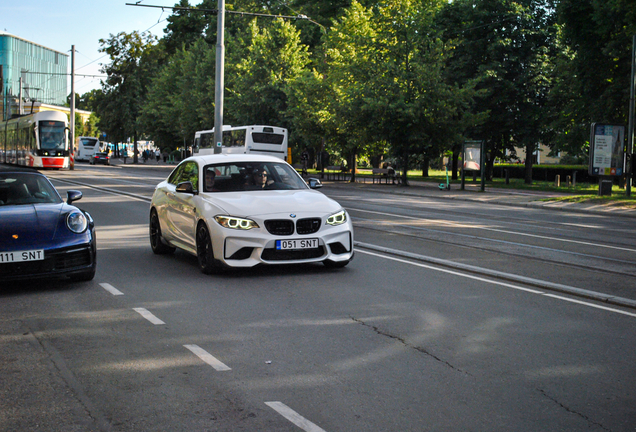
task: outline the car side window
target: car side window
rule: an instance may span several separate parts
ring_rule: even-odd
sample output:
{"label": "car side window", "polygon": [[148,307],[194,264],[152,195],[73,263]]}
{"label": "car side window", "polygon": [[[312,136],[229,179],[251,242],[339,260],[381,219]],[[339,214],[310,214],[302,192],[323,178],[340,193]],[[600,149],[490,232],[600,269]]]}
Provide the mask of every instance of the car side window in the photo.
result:
{"label": "car side window", "polygon": [[178,180],[182,177],[181,176],[184,166],[184,164],[182,164],[177,167],[171,174],[168,179],[169,184],[177,185],[180,181]]}
{"label": "car side window", "polygon": [[198,165],[194,162],[189,162],[185,164],[182,171],[177,183],[187,182],[188,181],[192,183],[194,190],[199,190],[199,174]]}

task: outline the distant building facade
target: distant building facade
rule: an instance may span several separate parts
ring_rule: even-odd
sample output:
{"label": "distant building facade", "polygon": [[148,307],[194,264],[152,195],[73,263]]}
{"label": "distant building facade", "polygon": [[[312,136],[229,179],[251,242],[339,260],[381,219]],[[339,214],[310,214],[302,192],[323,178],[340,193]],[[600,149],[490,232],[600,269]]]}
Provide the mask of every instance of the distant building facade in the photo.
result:
{"label": "distant building facade", "polygon": [[0,89],[0,120],[8,119],[13,115],[19,114],[21,105],[23,113],[29,113],[31,104],[36,101],[47,105],[62,106],[66,104],[69,92],[67,82],[69,55],[48,48],[2,31],[0,31]]}

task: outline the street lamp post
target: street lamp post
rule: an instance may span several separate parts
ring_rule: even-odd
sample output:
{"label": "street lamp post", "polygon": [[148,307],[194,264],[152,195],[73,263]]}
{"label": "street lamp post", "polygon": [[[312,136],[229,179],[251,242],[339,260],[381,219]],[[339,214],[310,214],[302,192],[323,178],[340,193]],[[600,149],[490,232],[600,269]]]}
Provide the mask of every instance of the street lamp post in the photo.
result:
{"label": "street lamp post", "polygon": [[223,109],[224,87],[224,59],[225,55],[224,38],[225,4],[225,0],[218,0],[217,31],[216,58],[215,83],[215,110],[214,133],[214,153],[222,153],[223,124]]}
{"label": "street lamp post", "polygon": [[[629,109],[628,132],[628,136],[627,153],[629,154],[631,167],[634,167],[634,161],[630,160],[634,157],[634,107],[636,70],[636,35],[633,35],[632,55],[632,59],[630,83],[630,100]],[[634,178],[634,174],[628,166],[630,170],[627,175],[626,190],[626,195],[631,197],[631,188],[632,178]]]}

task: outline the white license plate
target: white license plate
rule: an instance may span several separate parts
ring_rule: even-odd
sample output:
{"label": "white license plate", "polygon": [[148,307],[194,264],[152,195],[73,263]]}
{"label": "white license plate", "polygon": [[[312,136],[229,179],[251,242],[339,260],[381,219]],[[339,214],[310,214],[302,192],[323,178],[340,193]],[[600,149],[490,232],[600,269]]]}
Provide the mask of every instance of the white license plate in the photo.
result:
{"label": "white license plate", "polygon": [[30,250],[28,251],[2,252],[0,252],[0,263],[22,262],[27,261],[36,261],[44,259],[44,250]]}
{"label": "white license plate", "polygon": [[279,250],[304,249],[311,249],[319,247],[319,242],[317,238],[311,239],[302,239],[280,240],[276,240],[276,249]]}

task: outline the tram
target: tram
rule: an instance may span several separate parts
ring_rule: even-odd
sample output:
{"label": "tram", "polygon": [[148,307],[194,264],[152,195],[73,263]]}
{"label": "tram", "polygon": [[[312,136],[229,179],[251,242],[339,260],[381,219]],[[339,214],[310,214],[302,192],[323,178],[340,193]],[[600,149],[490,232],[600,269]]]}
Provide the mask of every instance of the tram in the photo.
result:
{"label": "tram", "polygon": [[44,111],[10,119],[0,123],[0,163],[11,164],[39,168],[70,169],[69,132],[68,118],[65,113],[54,111]]}

